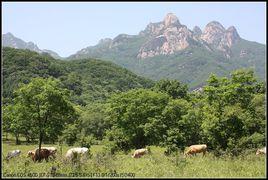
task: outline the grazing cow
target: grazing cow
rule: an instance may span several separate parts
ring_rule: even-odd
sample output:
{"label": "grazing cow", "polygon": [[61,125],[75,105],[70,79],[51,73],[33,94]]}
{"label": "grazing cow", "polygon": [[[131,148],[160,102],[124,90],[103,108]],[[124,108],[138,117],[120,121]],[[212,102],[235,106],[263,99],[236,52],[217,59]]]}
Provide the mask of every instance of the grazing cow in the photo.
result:
{"label": "grazing cow", "polygon": [[40,149],[40,153],[39,154],[39,149],[34,150],[36,151],[28,151],[28,156],[31,156],[33,161],[35,162],[40,159],[40,161],[44,159],[47,161],[45,162],[48,162],[48,158],[50,154],[50,151],[46,149]]}
{"label": "grazing cow", "polygon": [[[41,149],[46,149],[50,152],[49,155],[50,156],[52,156],[55,160],[56,156],[55,155],[57,151],[57,148],[53,147],[41,147]],[[34,149],[36,150],[29,151],[28,152],[27,156],[28,154],[28,156],[32,156],[37,149],[38,151],[39,148]]]}
{"label": "grazing cow", "polygon": [[187,155],[196,155],[196,153],[203,153],[203,157],[206,153],[207,149],[207,145],[206,144],[203,144],[199,145],[191,145],[188,150],[184,153],[185,157]]}
{"label": "grazing cow", "polygon": [[21,151],[19,150],[15,150],[8,152],[8,153],[6,157],[7,161],[8,160],[12,158],[20,155],[21,153]]}
{"label": "grazing cow", "polygon": [[266,147],[265,147],[261,149],[257,149],[256,155],[265,154],[266,154]]}
{"label": "grazing cow", "polygon": [[148,154],[148,149],[144,148],[143,149],[139,149],[135,150],[134,154],[130,157],[134,158],[139,158],[144,155],[147,154]]}
{"label": "grazing cow", "polygon": [[55,160],[56,156],[57,148],[53,147],[43,147],[40,149],[45,149],[49,150],[50,154],[50,156],[52,156]]}
{"label": "grazing cow", "polygon": [[75,158],[76,157],[79,155],[81,156],[86,155],[87,155],[87,154],[89,150],[88,148],[83,147],[81,148],[72,148],[67,151],[66,156],[65,154],[66,159],[71,160],[73,161]]}

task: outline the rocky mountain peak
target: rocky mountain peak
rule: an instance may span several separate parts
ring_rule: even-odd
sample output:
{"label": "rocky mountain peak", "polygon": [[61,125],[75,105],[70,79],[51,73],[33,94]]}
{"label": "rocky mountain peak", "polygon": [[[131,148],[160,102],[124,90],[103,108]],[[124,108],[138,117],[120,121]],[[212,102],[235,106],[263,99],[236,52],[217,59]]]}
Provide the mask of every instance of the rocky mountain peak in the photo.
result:
{"label": "rocky mountain peak", "polygon": [[196,26],[194,26],[193,30],[192,30],[194,35],[196,36],[200,36],[202,33],[202,29],[201,31],[200,27]]}
{"label": "rocky mountain peak", "polygon": [[213,47],[217,47],[221,41],[224,35],[225,29],[220,23],[216,21],[211,21],[213,22],[208,23],[205,28],[201,36],[201,39],[207,43],[213,46]]}
{"label": "rocky mountain peak", "polygon": [[168,27],[172,25],[180,25],[179,19],[178,19],[176,15],[172,13],[168,13],[165,17],[163,21],[166,28],[167,27]]}
{"label": "rocky mountain peak", "polygon": [[230,27],[225,31],[222,39],[219,45],[219,49],[226,51],[226,49],[232,48],[231,47],[232,45],[236,43],[236,42],[240,40],[240,37],[238,33],[237,32],[236,28],[233,26]]}
{"label": "rocky mountain peak", "polygon": [[230,34],[232,37],[232,38],[236,39],[240,39],[240,37],[235,27],[234,26],[230,26],[227,30],[226,32]]}
{"label": "rocky mountain peak", "polygon": [[222,30],[223,32],[225,29],[222,25],[222,24],[217,21],[212,21],[206,25],[205,30],[211,28],[211,27]]}
{"label": "rocky mountain peak", "polygon": [[230,49],[233,44],[237,42],[240,38],[239,34],[237,32],[236,28],[233,26],[232,26],[227,29],[224,28],[220,23],[216,21],[211,21],[213,22],[208,23],[204,31],[201,36],[201,39],[210,45],[210,46],[219,50],[222,51],[227,58],[230,58],[231,54],[231,53]]}

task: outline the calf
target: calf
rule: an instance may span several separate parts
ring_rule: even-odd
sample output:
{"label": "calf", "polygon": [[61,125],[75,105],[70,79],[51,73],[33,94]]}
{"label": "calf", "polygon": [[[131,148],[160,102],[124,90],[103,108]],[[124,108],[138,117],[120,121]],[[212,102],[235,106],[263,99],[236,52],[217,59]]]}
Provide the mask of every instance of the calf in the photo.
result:
{"label": "calf", "polygon": [[184,153],[185,157],[187,155],[196,155],[196,153],[203,153],[203,157],[206,153],[207,149],[207,145],[206,144],[203,144],[199,145],[191,145],[188,150]]}
{"label": "calf", "polygon": [[144,155],[147,154],[148,154],[148,149],[145,148],[141,149],[135,150],[134,154],[130,157],[134,158],[139,158]]}

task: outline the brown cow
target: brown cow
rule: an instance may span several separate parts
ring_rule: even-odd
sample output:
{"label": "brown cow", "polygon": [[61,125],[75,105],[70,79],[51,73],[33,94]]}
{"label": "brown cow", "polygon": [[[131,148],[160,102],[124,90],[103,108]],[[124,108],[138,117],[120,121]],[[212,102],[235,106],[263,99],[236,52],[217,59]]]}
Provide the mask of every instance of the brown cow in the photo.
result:
{"label": "brown cow", "polygon": [[141,149],[135,150],[134,155],[133,153],[132,158],[139,158],[144,155],[148,153],[148,149],[144,148],[145,149]]}
{"label": "brown cow", "polygon": [[[50,154],[49,156],[52,156],[55,160],[56,156],[57,148],[53,147],[41,147],[41,149],[45,149],[49,150]],[[37,147],[35,150],[38,149]]]}
{"label": "brown cow", "polygon": [[207,149],[207,145],[206,144],[203,144],[199,145],[191,145],[188,150],[184,153],[185,157],[187,155],[196,155],[196,153],[203,153],[203,157],[206,153]]}
{"label": "brown cow", "polygon": [[28,156],[31,156],[33,161],[36,162],[38,160],[40,161],[44,159],[47,161],[45,162],[48,162],[48,158],[50,154],[50,151],[46,149],[41,149],[39,154],[39,149],[34,150],[36,151],[30,151],[28,152]]}

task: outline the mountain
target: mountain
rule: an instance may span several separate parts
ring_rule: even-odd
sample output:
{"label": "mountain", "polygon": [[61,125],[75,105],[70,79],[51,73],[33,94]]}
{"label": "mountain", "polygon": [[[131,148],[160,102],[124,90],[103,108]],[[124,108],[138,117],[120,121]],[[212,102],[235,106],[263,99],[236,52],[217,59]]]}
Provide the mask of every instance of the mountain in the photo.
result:
{"label": "mountain", "polygon": [[2,46],[6,47],[10,47],[20,49],[29,49],[29,50],[37,52],[41,54],[43,53],[47,53],[51,55],[53,57],[57,59],[62,59],[56,52],[49,50],[40,50],[37,45],[32,42],[26,42],[21,39],[20,39],[16,37],[12,34],[11,33],[7,33],[2,35]]}
{"label": "mountain", "polygon": [[53,77],[60,80],[65,88],[69,89],[72,93],[71,97],[73,102],[81,105],[85,105],[93,102],[94,101],[100,101],[104,100],[112,94],[125,91],[136,88],[149,88],[155,83],[151,80],[138,76],[130,71],[115,64],[114,63],[90,58],[81,60],[74,60],[66,61],[58,60],[46,54],[40,54],[36,52],[28,50],[10,48],[5,46],[2,50],[3,57],[2,61],[3,65],[3,96],[5,99],[12,98],[14,90],[18,87],[19,83],[28,83],[32,77]]}
{"label": "mountain", "polygon": [[178,18],[172,13],[168,13],[161,22],[149,23],[146,28],[136,35],[121,34],[113,39],[107,38],[99,41],[97,45],[87,47],[68,57],[68,59],[76,59],[92,57],[93,58],[98,58],[114,62],[134,72],[139,75],[147,77],[156,80],[165,78],[176,79],[188,84],[191,89],[203,85],[211,72],[221,76],[225,76],[235,69],[240,68],[253,68],[260,79],[265,79],[265,74],[266,46],[262,44],[245,40],[241,38],[234,26],[226,28],[216,21],[209,22],[205,27],[203,31],[196,25],[192,30],[185,25],[181,24]]}

